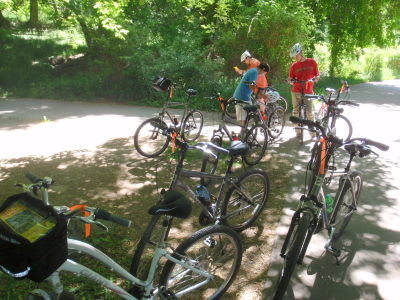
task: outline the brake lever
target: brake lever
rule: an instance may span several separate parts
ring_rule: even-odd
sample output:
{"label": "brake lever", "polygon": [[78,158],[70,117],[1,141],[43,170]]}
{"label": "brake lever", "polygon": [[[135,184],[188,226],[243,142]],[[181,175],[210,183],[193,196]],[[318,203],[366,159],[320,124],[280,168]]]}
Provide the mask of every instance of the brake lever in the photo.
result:
{"label": "brake lever", "polygon": [[79,218],[78,219],[85,223],[90,224],[96,225],[102,229],[108,232],[109,230],[107,226],[102,223],[98,221],[95,221],[91,219],[92,215],[88,217],[82,217],[80,216],[75,218]]}

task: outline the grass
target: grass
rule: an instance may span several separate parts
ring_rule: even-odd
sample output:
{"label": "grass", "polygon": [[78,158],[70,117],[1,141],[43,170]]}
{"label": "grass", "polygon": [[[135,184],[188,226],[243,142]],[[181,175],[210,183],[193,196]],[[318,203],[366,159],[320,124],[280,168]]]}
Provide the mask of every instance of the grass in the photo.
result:
{"label": "grass", "polygon": [[[162,187],[167,188],[176,160],[176,154],[166,153],[158,159],[143,159],[132,155],[132,143],[126,139],[116,139],[104,144],[92,155],[79,151],[71,151],[57,154],[50,157],[30,157],[1,161],[2,169],[2,187],[0,195],[3,199],[8,196],[20,192],[12,185],[16,182],[25,182],[23,172],[30,170],[39,176],[51,176],[56,182],[50,193],[50,200],[55,205],[70,205],[79,203],[102,208],[129,219],[134,223],[128,230],[109,223],[110,232],[105,232],[95,227],[89,242],[113,258],[124,267],[129,268],[131,258],[137,242],[150,218],[145,212],[158,200],[158,192]],[[290,164],[272,150],[257,167],[267,170],[271,181],[271,192],[267,208],[256,223],[242,234],[245,252],[241,270],[234,284],[224,299],[233,299],[239,297],[243,291],[251,286],[256,293],[261,293],[265,276],[269,262],[268,254],[272,247],[274,238],[274,230],[282,208]],[[107,290],[81,278],[65,275],[63,279],[64,286],[80,299],[119,299],[110,294]],[[0,291],[1,299],[16,300],[22,299],[36,285],[26,280],[22,281],[14,280],[0,273]],[[193,215],[187,220],[175,222],[171,235],[172,239],[177,241],[199,229],[198,219],[199,209],[195,204]],[[95,261],[86,257],[81,257],[78,261],[89,266],[108,278],[115,279],[125,287],[124,283]],[[200,168],[200,157],[191,153],[187,162],[195,168]],[[190,181],[191,186],[195,185],[197,181]],[[239,165],[237,172],[242,170]],[[40,286],[49,286],[45,283]]]}

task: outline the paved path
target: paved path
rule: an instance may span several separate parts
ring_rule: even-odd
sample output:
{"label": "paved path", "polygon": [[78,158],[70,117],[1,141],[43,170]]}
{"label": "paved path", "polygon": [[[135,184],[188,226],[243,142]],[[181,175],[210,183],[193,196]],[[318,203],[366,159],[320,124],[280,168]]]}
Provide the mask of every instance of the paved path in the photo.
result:
{"label": "paved path", "polygon": [[[342,264],[336,267],[334,257],[324,253],[324,246],[327,236],[325,232],[314,236],[307,252],[304,265],[297,268],[285,299],[336,300],[400,300],[400,192],[398,186],[400,182],[400,134],[399,130],[400,106],[400,79],[379,83],[358,84],[352,87],[352,99],[361,104],[358,108],[345,108],[345,114],[352,122],[354,129],[353,137],[365,137],[388,144],[391,149],[387,152],[380,152],[380,158],[371,157],[364,159],[357,159],[353,167],[363,173],[364,184],[361,196],[362,206],[354,216],[343,239],[343,249]],[[273,288],[281,268],[282,259],[278,255],[293,212],[290,208],[295,208],[300,194],[298,188],[304,181],[302,174],[309,155],[310,144],[298,148],[294,140],[288,140],[293,147],[284,147],[292,150],[293,169],[286,207],[277,231],[278,235],[266,284],[265,298],[270,300]]]}

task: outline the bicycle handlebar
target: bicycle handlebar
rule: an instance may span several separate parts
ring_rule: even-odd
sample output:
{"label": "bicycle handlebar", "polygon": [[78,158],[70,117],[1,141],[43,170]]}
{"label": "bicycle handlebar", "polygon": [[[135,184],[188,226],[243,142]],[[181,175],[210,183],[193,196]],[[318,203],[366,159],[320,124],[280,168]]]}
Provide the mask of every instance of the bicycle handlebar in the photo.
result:
{"label": "bicycle handlebar", "polygon": [[131,221],[112,214],[105,210],[104,209],[96,208],[94,214],[94,220],[99,219],[107,220],[122,226],[129,227],[131,226]]}
{"label": "bicycle handlebar", "polygon": [[[351,139],[348,141],[343,142],[339,139],[336,137],[332,137],[331,135],[330,139],[335,142],[335,144],[339,145],[336,147],[339,147],[347,145],[352,144],[357,141],[359,141],[363,144],[366,145],[373,146],[383,151],[387,151],[389,148],[389,146],[382,143],[378,142],[365,138],[355,138]],[[292,116],[288,119],[294,123],[298,123],[310,127],[314,127],[321,131],[322,137],[326,137],[325,129],[317,122],[312,121],[298,118],[299,117]]]}

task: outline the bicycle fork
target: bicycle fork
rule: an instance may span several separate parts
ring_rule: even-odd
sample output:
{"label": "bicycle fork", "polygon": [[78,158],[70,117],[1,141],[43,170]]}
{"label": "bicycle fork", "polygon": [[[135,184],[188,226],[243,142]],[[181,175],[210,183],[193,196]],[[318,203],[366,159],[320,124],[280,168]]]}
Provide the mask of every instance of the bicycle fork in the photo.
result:
{"label": "bicycle fork", "polygon": [[301,218],[302,214],[306,213],[312,216],[307,233],[302,246],[298,259],[297,264],[301,265],[303,261],[304,257],[312,236],[317,226],[317,218],[314,212],[309,208],[301,208],[295,212],[292,218],[290,226],[281,250],[280,256],[284,258],[286,257],[286,251],[290,240],[291,240],[295,226],[298,224]]}

